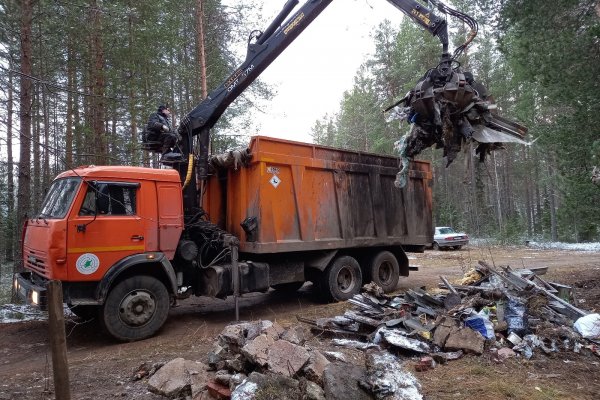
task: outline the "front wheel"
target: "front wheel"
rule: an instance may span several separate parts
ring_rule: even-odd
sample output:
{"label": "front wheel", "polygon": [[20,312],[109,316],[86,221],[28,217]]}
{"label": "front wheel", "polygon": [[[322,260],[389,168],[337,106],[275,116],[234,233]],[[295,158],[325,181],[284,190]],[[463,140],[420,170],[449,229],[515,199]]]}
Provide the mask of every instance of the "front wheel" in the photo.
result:
{"label": "front wheel", "polygon": [[164,284],[156,278],[148,276],[136,276],[126,279],[116,285],[109,293],[101,312],[101,320],[108,333],[117,339],[123,341],[132,341],[144,339],[153,335],[162,327],[168,315],[170,302],[168,292]]}
{"label": "front wheel", "polygon": [[362,275],[359,263],[352,256],[343,256],[335,259],[331,265],[327,267],[322,276],[319,283],[319,291],[325,300],[343,301],[351,298],[360,291],[362,280]]}

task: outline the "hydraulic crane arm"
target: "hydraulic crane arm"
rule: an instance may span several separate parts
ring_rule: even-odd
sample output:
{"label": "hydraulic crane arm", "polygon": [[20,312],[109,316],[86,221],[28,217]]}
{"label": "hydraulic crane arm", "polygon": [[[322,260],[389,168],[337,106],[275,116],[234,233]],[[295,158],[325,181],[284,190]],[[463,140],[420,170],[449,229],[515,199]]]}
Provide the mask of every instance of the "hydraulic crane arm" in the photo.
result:
{"label": "hydraulic crane arm", "polygon": [[[207,127],[212,128],[227,108],[295,39],[333,0],[309,0],[291,17],[283,24],[285,19],[297,5],[300,0],[289,0],[279,14],[264,32],[253,31],[250,37],[245,61],[218,87],[214,90],[186,116],[179,128],[182,134],[181,130],[191,130],[193,136],[199,134]],[[438,17],[430,10],[415,0],[387,0],[414,20],[434,35],[438,36],[443,46],[443,54],[447,53],[448,47],[448,38],[446,21]]]}
{"label": "hydraulic crane arm", "polygon": [[[199,151],[196,169],[199,180],[205,180],[208,175],[208,152],[210,131],[228,107],[294,40],[333,0],[307,0],[291,17],[287,18],[299,2],[299,0],[288,0],[282,10],[264,32],[254,31],[250,36],[245,60],[225,81],[183,118],[177,132],[182,136],[181,147],[184,156],[189,156],[192,152],[192,137],[199,135]],[[442,60],[448,60],[448,37],[446,21],[438,17],[430,10],[416,0],[387,0],[415,21],[440,39],[443,47]],[[193,183],[186,188],[184,209],[191,211],[194,206],[197,191]],[[183,180],[187,176],[189,165],[182,163],[177,167]]]}

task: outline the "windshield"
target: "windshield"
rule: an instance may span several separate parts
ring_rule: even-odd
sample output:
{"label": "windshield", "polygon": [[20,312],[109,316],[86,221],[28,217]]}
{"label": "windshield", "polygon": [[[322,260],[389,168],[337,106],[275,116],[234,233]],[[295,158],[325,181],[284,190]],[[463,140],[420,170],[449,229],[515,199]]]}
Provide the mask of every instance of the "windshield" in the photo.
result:
{"label": "windshield", "polygon": [[53,182],[47,195],[42,205],[41,211],[39,216],[45,218],[53,218],[57,219],[64,218],[73,200],[81,182],[81,178],[77,177],[71,177],[69,178],[61,179]]}
{"label": "windshield", "polygon": [[438,229],[440,234],[447,234],[456,233],[452,228],[446,227],[444,228],[440,228]]}

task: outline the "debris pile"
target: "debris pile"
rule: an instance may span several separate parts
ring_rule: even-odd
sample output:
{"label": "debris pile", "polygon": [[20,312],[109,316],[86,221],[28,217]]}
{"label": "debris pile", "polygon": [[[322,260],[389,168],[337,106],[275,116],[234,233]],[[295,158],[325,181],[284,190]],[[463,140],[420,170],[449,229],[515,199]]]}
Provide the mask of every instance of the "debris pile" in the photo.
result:
{"label": "debris pile", "polygon": [[349,300],[353,307],[340,316],[313,320],[299,317],[300,321],[309,324],[313,330],[332,334],[337,337],[332,340],[334,345],[364,349],[385,349],[393,353],[422,357],[414,369],[421,371],[432,368],[438,363],[444,363],[461,357],[466,353],[481,355],[487,350],[492,353],[492,358],[499,362],[507,358],[518,356],[529,359],[536,353],[548,354],[563,351],[590,351],[600,357],[600,315],[587,313],[573,305],[570,301],[575,295],[570,287],[556,283],[545,282],[539,275],[546,273],[544,269],[533,270],[525,269],[514,270],[507,266],[496,269],[480,261],[478,267],[466,273],[461,281],[454,285],[441,276],[440,288],[446,289],[448,293],[431,294],[421,289],[412,289],[400,296],[389,296],[373,283],[364,286],[363,292]]}
{"label": "debris pile", "polygon": [[[347,362],[343,354],[338,352],[320,351],[306,343],[310,335],[303,325],[295,325],[285,330],[277,322],[265,321],[235,323],[227,326],[219,335],[214,350],[209,353],[207,364],[177,358],[159,368],[147,381],[152,392],[171,398],[185,398],[197,400],[222,399],[240,400],[274,398],[314,400],[380,399],[417,400],[422,398],[418,381],[411,373],[403,369],[400,359],[391,353],[377,349],[367,351],[363,365]],[[150,376],[146,371],[158,367],[144,364],[134,376],[134,380]]]}

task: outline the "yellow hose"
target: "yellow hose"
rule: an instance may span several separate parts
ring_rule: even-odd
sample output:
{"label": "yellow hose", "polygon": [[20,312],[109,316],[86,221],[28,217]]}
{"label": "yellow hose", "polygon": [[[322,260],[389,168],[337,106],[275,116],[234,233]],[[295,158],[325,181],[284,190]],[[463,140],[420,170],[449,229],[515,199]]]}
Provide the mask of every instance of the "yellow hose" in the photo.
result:
{"label": "yellow hose", "polygon": [[187,186],[191,180],[193,168],[194,158],[193,154],[190,154],[189,157],[188,167],[186,176],[185,181],[183,185],[182,190],[184,190]]}

